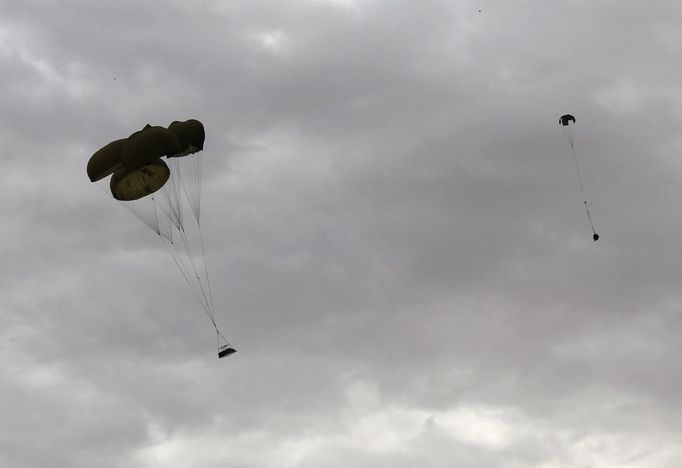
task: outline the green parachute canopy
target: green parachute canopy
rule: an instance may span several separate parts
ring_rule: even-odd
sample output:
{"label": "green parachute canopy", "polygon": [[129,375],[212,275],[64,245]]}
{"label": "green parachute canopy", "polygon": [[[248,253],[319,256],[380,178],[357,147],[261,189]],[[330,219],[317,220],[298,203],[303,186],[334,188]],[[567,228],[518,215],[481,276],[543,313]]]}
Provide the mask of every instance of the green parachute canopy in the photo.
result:
{"label": "green parachute canopy", "polygon": [[136,169],[155,159],[175,153],[179,150],[180,146],[178,139],[173,132],[166,128],[159,126],[154,126],[146,125],[143,129],[130,135],[123,145],[121,153],[121,163],[127,169]]}
{"label": "green parachute canopy", "polygon": [[143,197],[153,194],[164,186],[170,177],[170,169],[162,160],[157,158],[136,169],[130,170],[124,169],[113,174],[110,181],[110,190],[115,199],[123,201],[128,201],[137,200]]}
{"label": "green parachute canopy", "polygon": [[126,139],[119,139],[109,143],[94,153],[88,162],[87,167],[87,172],[91,182],[95,182],[108,176],[119,170],[123,167],[121,163],[121,150]]}
{"label": "green parachute canopy", "polygon": [[178,140],[180,147],[175,153],[167,155],[169,158],[183,156],[203,150],[205,135],[203,124],[199,121],[194,119],[191,119],[183,122],[173,121],[167,129],[174,133]]}

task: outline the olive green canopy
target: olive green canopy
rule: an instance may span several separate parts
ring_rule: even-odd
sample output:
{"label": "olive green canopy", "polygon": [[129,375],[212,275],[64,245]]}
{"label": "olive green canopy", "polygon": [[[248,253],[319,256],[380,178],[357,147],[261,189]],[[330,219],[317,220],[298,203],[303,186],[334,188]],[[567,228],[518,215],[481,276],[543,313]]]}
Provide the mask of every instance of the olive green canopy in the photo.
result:
{"label": "olive green canopy", "polygon": [[170,176],[170,168],[159,158],[164,157],[177,157],[195,153],[203,149],[205,134],[203,124],[194,118],[184,121],[175,121],[170,124],[169,128],[147,125],[142,129],[132,134],[128,138],[116,140],[111,142],[93,154],[87,165],[87,172],[91,181],[95,182],[113,174],[110,183],[111,194],[118,200],[136,200],[159,190],[166,182]]}
{"label": "olive green canopy", "polygon": [[174,121],[169,125],[168,129],[176,135],[180,145],[179,150],[167,156],[169,157],[178,157],[190,154],[203,150],[203,146],[205,138],[205,133],[203,125],[200,121],[194,119],[190,119],[184,122]]}
{"label": "olive green canopy", "polygon": [[87,164],[87,172],[91,182],[95,182],[104,178],[121,169],[122,169],[121,158],[121,150],[126,139],[120,139],[111,142],[100,149],[93,154]]}
{"label": "olive green canopy", "polygon": [[160,158],[146,163],[141,167],[131,170],[124,169],[113,174],[110,183],[111,193],[115,199],[123,201],[128,201],[140,199],[155,192],[164,186],[170,176],[170,171],[168,166]]}
{"label": "olive green canopy", "polygon": [[123,145],[121,157],[121,162],[126,169],[132,170],[158,158],[172,154],[178,151],[180,144],[174,133],[163,127],[146,125],[143,129],[130,135]]}

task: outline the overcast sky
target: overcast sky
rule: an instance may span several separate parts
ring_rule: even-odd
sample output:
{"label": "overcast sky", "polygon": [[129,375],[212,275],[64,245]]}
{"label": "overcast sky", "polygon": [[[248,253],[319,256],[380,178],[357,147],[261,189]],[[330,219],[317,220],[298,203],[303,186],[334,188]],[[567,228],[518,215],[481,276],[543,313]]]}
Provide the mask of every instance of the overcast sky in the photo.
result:
{"label": "overcast sky", "polygon": [[[0,466],[16,468],[339,468],[535,468],[670,468],[682,466],[681,282],[682,276],[682,4],[669,0],[220,0],[154,1],[0,0],[0,276]],[[84,167],[94,151],[145,126],[197,117],[206,127],[202,221],[218,324],[239,352],[218,361],[212,327],[158,237],[89,180]],[[575,148],[599,241],[593,243],[569,147],[557,121],[566,112],[576,116]]]}

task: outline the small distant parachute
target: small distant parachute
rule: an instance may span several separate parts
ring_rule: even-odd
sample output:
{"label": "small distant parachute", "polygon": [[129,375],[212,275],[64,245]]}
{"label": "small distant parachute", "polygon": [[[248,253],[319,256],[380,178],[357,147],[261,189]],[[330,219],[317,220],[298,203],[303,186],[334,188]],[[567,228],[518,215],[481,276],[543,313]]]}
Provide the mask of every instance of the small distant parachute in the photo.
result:
{"label": "small distant parachute", "polygon": [[[126,138],[112,141],[94,153],[87,164],[88,178],[95,183],[110,176],[109,190],[114,198],[157,234],[166,246],[185,280],[190,286],[216,331],[219,359],[236,352],[217,326],[200,221],[201,180],[203,158],[198,153],[203,150],[205,135],[203,124],[199,120],[191,119],[183,122],[174,120],[168,128],[148,125]],[[194,221],[187,223],[184,214],[185,203],[191,208]]]}
{"label": "small distant parachute", "polygon": [[575,126],[576,120],[574,116],[570,114],[564,114],[559,119],[560,126],[570,145],[571,151],[575,165],[576,173],[580,190],[582,195],[587,217],[593,233],[593,239],[596,243],[600,236],[596,232],[589,209],[590,203],[587,201],[580,171],[576,155],[574,146]]}

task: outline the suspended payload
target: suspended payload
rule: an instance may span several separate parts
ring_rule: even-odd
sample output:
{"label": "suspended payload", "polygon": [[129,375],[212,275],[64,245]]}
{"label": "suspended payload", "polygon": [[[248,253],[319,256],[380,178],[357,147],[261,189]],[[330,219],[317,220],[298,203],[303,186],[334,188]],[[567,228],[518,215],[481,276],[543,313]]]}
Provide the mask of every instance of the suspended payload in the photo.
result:
{"label": "suspended payload", "polygon": [[589,209],[590,204],[587,200],[577,159],[574,146],[575,126],[576,120],[574,116],[570,114],[564,114],[559,119],[559,123],[569,143],[575,166],[580,191],[582,195],[588,221],[593,232],[593,239],[596,243],[600,236],[597,233],[594,226]]}
{"label": "suspended payload", "polygon": [[[169,253],[198,300],[216,332],[219,359],[228,356],[236,352],[217,326],[200,220],[202,164],[203,157],[199,154],[203,149],[205,136],[203,124],[199,120],[192,119],[182,122],[174,121],[168,128],[148,125],[124,139],[114,140],[93,154],[87,165],[87,172],[91,182],[98,182],[110,176],[109,189],[113,197],[159,236],[160,240],[168,247]],[[191,208],[193,221],[186,222],[186,204]]]}
{"label": "suspended payload", "polygon": [[236,349],[233,348],[229,345],[224,345],[220,347],[219,348],[218,357],[221,358],[226,357],[236,352]]}

